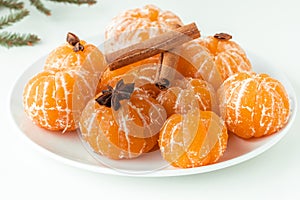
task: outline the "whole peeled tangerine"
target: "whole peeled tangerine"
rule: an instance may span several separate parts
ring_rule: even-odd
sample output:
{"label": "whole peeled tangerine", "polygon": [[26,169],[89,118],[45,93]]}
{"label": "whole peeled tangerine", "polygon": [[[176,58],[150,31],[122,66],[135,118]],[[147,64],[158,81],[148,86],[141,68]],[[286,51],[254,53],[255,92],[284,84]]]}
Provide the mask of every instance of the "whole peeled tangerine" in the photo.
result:
{"label": "whole peeled tangerine", "polygon": [[169,30],[175,25],[183,25],[181,19],[176,15],[170,11],[164,11],[153,5],[146,5],[141,8],[131,9],[119,14],[113,18],[110,24],[106,27],[105,34],[105,39],[112,39],[112,45],[116,47],[121,47],[118,45],[125,45],[132,44],[143,41],[163,33]]}
{"label": "whole peeled tangerine", "polygon": [[111,87],[98,95],[96,99],[91,99],[83,111],[81,116],[79,125],[83,139],[87,142],[94,152],[112,159],[132,159],[150,151],[157,143],[160,128],[161,128],[166,118],[166,114],[164,108],[154,99],[149,96],[143,89],[135,88],[133,83],[124,84],[123,79],[117,83],[115,90]]}
{"label": "whole peeled tangerine", "polygon": [[288,121],[290,112],[290,105],[288,95],[283,85],[277,80],[266,74],[261,74],[241,72],[228,78],[218,90],[218,96],[220,104],[220,111],[222,116],[225,120],[228,130],[243,138],[260,137],[272,134],[278,131],[285,126]]}
{"label": "whole peeled tangerine", "polygon": [[198,39],[199,44],[206,48],[209,53],[214,61],[215,67],[213,70],[205,70],[199,73],[202,77],[213,85],[216,89],[230,76],[234,74],[239,72],[243,72],[252,71],[252,66],[245,52],[239,44],[232,40],[232,36],[226,33],[219,33],[212,36],[210,36]]}
{"label": "whole peeled tangerine", "polygon": [[[179,17],[173,13],[169,11],[164,11],[153,5],[147,5],[141,8],[131,9],[119,14],[113,18],[109,25],[106,27],[105,34],[105,38],[108,42],[105,43],[105,54],[128,46],[133,44],[140,43],[155,36],[157,36],[172,29],[173,26],[178,25],[183,25]],[[151,57],[134,63],[112,71],[108,67],[104,72],[99,86],[100,90],[105,89],[106,85],[111,85],[115,82],[119,81],[121,76],[137,67],[141,66],[158,65],[160,64],[160,55],[156,55]]]}
{"label": "whole peeled tangerine", "polygon": [[43,71],[33,76],[24,87],[23,94],[23,103],[25,112],[33,122],[39,126],[48,130],[59,131],[71,131],[77,129],[76,114],[79,116],[89,99],[95,95],[96,86],[99,80],[100,75],[105,65],[105,60],[103,54],[99,51],[97,47],[91,44],[87,44],[85,41],[79,40],[77,36],[69,32],[67,39],[68,43],[62,45],[51,52],[48,56],[45,62]]}
{"label": "whole peeled tangerine", "polygon": [[217,102],[216,93],[213,87],[207,82],[200,79],[196,79],[190,78],[186,80],[185,88],[178,87],[171,87],[166,90],[161,92],[158,96],[157,99],[161,105],[163,105],[166,110],[168,117],[174,114],[181,114],[185,113],[190,110],[198,108],[204,111],[213,111],[218,114],[218,106]]}
{"label": "whole peeled tangerine", "polygon": [[217,162],[224,153],[227,147],[228,137],[226,125],[220,117],[213,112],[209,111],[202,111],[198,109],[195,109],[185,114],[172,114],[166,121],[160,132],[159,141],[159,146],[164,159],[173,166],[183,168],[199,167]]}

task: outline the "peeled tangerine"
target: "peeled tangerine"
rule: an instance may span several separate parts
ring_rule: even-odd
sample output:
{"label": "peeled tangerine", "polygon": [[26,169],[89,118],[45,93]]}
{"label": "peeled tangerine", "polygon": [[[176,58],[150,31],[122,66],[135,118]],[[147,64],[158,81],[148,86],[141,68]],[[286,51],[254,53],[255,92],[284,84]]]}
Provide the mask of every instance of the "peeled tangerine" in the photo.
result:
{"label": "peeled tangerine", "polygon": [[[83,139],[87,142],[94,152],[103,155],[112,159],[135,158],[142,154],[150,151],[157,143],[160,128],[161,128],[166,118],[166,114],[164,109],[156,100],[152,98],[143,90],[139,88],[134,89],[133,93],[129,96],[125,95],[124,90],[127,86],[122,86],[123,80],[117,83],[116,89],[110,88],[110,91],[104,91],[95,99],[91,100],[83,111],[80,121],[80,128]],[[111,102],[109,96],[109,92],[112,92]],[[123,92],[118,91],[118,88],[121,89],[123,88]]]}
{"label": "peeled tangerine", "polygon": [[260,137],[272,134],[278,131],[283,127],[284,127],[288,120],[290,111],[290,107],[288,95],[283,85],[277,80],[265,74],[261,74],[241,72],[232,76],[225,81],[218,91],[221,114],[225,120],[229,131],[243,138]]}
{"label": "peeled tangerine", "polygon": [[214,163],[218,161],[225,151],[227,147],[228,136],[226,127],[224,121],[216,114],[210,111],[200,111],[199,109],[195,109],[183,114],[174,114],[166,120],[166,121],[160,132],[159,141],[159,145],[163,158],[173,166],[183,168],[188,168],[197,167]]}
{"label": "peeled tangerine", "polygon": [[[218,107],[216,94],[214,88],[207,82],[203,80],[199,79],[195,79],[189,78],[186,82],[183,87],[175,86],[170,88],[165,91],[163,91],[158,95],[157,100],[163,105],[166,110],[168,117],[175,113],[182,114],[189,110],[198,108],[204,111],[213,111],[218,113]],[[198,103],[194,103],[195,100]]]}
{"label": "peeled tangerine", "polygon": [[[173,13],[169,11],[163,11],[156,7],[152,5],[146,5],[145,7],[127,10],[114,17],[111,22],[107,27],[105,33],[105,38],[107,41],[104,46],[105,53],[115,51],[133,44],[139,43],[170,30],[177,25],[183,25],[179,17]],[[101,90],[106,88],[107,85],[112,85],[121,79],[119,77],[138,66],[145,65],[151,65],[149,64],[158,65],[160,62],[160,55],[157,55],[138,62],[121,68],[113,71],[106,69],[102,76],[101,81],[99,87]]]}
{"label": "peeled tangerine", "polygon": [[209,81],[216,89],[230,76],[238,72],[250,71],[252,70],[252,66],[244,50],[235,42],[231,40],[232,36],[228,34],[224,33],[220,33],[213,36],[210,36],[197,39],[197,41],[201,46],[205,47],[207,52],[210,54],[213,59],[215,65],[215,69],[210,71],[215,73],[210,75],[213,77],[211,82]]}
{"label": "peeled tangerine", "polygon": [[185,77],[196,78],[202,79],[213,85],[220,82],[218,74],[215,68],[215,66],[213,58],[207,50],[207,49],[199,44],[197,39],[196,39],[182,45],[174,50],[170,50],[180,56],[178,62],[176,69],[181,75]]}
{"label": "peeled tangerine", "polygon": [[145,7],[127,10],[114,17],[111,22],[106,28],[105,33],[105,37],[109,42],[106,47],[110,47],[108,51],[113,51],[148,39],[163,33],[171,29],[175,26],[179,25],[183,25],[179,17],[173,13],[169,11],[163,11],[157,7],[153,5],[146,5]]}
{"label": "peeled tangerine", "polygon": [[129,74],[133,74],[134,71],[139,71],[143,72],[148,73],[147,71],[152,71],[152,74],[149,74],[150,76],[144,78],[148,80],[150,80],[153,84],[155,79],[151,77],[153,73],[155,75],[158,65],[159,55],[153,57],[128,65],[112,71],[108,68],[104,71],[98,86],[98,90],[103,91],[101,90],[107,89],[108,84],[109,85],[114,86],[118,81],[122,79],[124,75]]}
{"label": "peeled tangerine", "polygon": [[68,36],[69,43],[64,44],[50,53],[46,60],[43,71],[33,76],[25,86],[23,93],[23,103],[25,112],[33,122],[39,126],[49,130],[60,131],[71,131],[77,128],[75,115],[79,116],[81,111],[91,96],[95,96],[96,88],[92,85],[97,85],[102,69],[105,65],[104,55],[92,44],[88,44],[84,41],[80,40],[73,34],[69,33]]}

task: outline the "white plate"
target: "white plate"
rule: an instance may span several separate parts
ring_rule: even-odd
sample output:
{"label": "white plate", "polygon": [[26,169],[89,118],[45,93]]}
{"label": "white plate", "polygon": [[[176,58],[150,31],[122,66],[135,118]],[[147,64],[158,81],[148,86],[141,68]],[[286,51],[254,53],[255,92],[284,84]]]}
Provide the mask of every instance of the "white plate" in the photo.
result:
{"label": "white plate", "polygon": [[[34,74],[41,71],[46,57],[40,59],[29,67],[18,80],[15,85],[11,94],[11,113],[16,123],[20,130],[29,140],[34,145],[51,157],[70,165],[99,173],[120,175],[127,176],[156,177],[185,175],[209,172],[221,169],[238,164],[259,155],[274,145],[287,134],[295,118],[297,107],[296,97],[293,89],[291,85],[280,70],[272,68],[268,63],[256,56],[249,55],[254,67],[254,71],[267,73],[283,83],[289,95],[291,104],[291,113],[289,121],[285,128],[279,132],[270,136],[258,139],[244,140],[233,135],[230,135],[229,140],[228,147],[223,157],[215,164],[196,168],[186,169],[179,169],[169,166],[161,157],[159,151],[146,154],[136,159],[131,160],[113,161],[113,166],[120,166],[115,169],[102,164],[93,157],[84,146],[76,132],[62,135],[49,132],[34,125],[26,116],[23,110],[22,103],[22,95],[23,87]],[[160,166],[166,166],[163,168]]]}

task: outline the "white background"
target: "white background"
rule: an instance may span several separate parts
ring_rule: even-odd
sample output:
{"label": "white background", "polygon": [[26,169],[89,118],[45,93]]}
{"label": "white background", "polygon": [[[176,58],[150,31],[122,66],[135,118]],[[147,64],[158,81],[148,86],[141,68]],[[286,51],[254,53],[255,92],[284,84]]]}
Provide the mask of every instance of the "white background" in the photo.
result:
{"label": "white background", "polygon": [[98,174],[66,165],[47,156],[33,147],[17,128],[12,119],[9,107],[10,94],[14,84],[24,71],[36,60],[64,42],[66,33],[71,30],[80,36],[88,38],[96,35],[103,35],[104,28],[110,22],[111,18],[124,10],[142,6],[149,3],[156,5],[163,9],[170,10],[179,15],[185,23],[196,22],[203,35],[208,35],[223,31],[231,33],[236,41],[240,44],[271,63],[274,68],[278,68],[285,73],[295,89],[298,97],[300,93],[300,80],[298,71],[300,67],[300,10],[300,4],[298,0],[273,1],[253,0],[247,2],[235,0],[220,1],[186,0],[181,1],[169,0],[99,0],[95,6],[70,6],[43,1],[52,11],[52,17],[44,16],[28,4],[31,15],[19,23],[6,30],[37,33],[42,39],[40,43],[33,47],[12,48],[8,49],[0,47],[1,86],[0,113],[1,134],[0,143],[0,199],[111,199],[222,199],[300,199],[300,132],[299,114],[289,132],[282,140],[269,150],[259,156],[241,164],[221,170],[203,174],[179,177],[159,178],[133,178]]}

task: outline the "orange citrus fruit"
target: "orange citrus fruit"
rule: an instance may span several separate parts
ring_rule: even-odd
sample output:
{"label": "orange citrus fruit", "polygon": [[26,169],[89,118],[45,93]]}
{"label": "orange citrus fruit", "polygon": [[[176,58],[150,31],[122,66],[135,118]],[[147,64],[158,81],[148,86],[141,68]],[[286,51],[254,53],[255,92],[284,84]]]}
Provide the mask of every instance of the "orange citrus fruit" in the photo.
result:
{"label": "orange citrus fruit", "polygon": [[31,120],[38,125],[49,130],[60,131],[71,131],[77,128],[78,117],[90,98],[94,96],[96,92],[96,87],[100,76],[105,66],[105,60],[103,54],[94,46],[83,41],[78,42],[82,45],[83,49],[74,52],[74,46],[67,43],[59,47],[50,53],[46,60],[43,72],[41,72],[32,77],[25,86],[23,93],[23,103],[25,111]]}
{"label": "orange citrus fruit", "polygon": [[192,109],[198,108],[204,111],[213,111],[218,113],[218,107],[216,94],[214,88],[210,84],[203,80],[197,79],[189,78],[184,85],[180,87],[176,86],[170,88],[165,91],[163,91],[158,95],[157,100],[163,105],[166,110],[168,117],[175,113],[182,114]]}
{"label": "orange citrus fruit", "polygon": [[158,35],[167,31],[173,27],[179,25],[183,25],[180,18],[172,12],[168,11],[163,11],[157,7],[153,5],[147,5],[141,8],[131,9],[119,14],[113,18],[110,24],[106,27],[105,34],[105,39],[111,39],[110,44],[113,50],[120,49],[120,46],[125,47],[131,44],[137,43],[148,39]]}
{"label": "orange citrus fruit", "polygon": [[290,105],[287,93],[283,85],[277,80],[266,74],[257,74],[253,72],[252,73],[240,72],[228,78],[218,90],[218,96],[220,104],[220,111],[222,116],[227,124],[228,130],[243,138],[260,137],[272,134],[280,130],[288,121],[290,110]]}
{"label": "orange citrus fruit", "polygon": [[176,70],[185,77],[198,78],[205,80],[210,83],[213,83],[217,81],[215,76],[210,75],[215,73],[213,57],[207,52],[206,48],[200,45],[197,41],[197,39],[194,40],[186,43],[175,49],[174,52],[178,53],[180,57]]}
{"label": "orange citrus fruit", "polygon": [[[152,5],[146,5],[145,7],[127,10],[114,17],[111,22],[106,28],[105,35],[106,41],[104,45],[104,50],[105,54],[121,49],[130,45],[142,42],[148,39],[159,35],[171,29],[176,25],[182,25],[180,18],[173,13],[169,11],[163,11],[157,7]],[[108,85],[113,85],[113,81],[114,83],[121,79],[119,77],[136,67],[150,64],[157,65],[157,67],[160,62],[160,54],[155,56],[151,57],[121,68],[113,71],[106,69],[102,76],[100,85],[99,86],[100,89],[104,89]]]}
{"label": "orange citrus fruit", "polygon": [[[106,89],[108,85],[113,86],[120,80],[122,79],[124,75],[132,73],[137,70],[141,71],[147,71],[151,70],[154,76],[158,67],[159,55],[146,59],[129,65],[128,65],[112,71],[108,68],[104,71],[102,75],[98,86],[98,90],[101,91],[104,89]],[[148,79],[152,79],[151,80],[153,84],[154,82],[155,77],[151,77],[151,75],[149,75]],[[140,69],[141,67],[146,68],[144,69]],[[148,74],[145,75],[148,76]]]}
{"label": "orange citrus fruit", "polygon": [[156,98],[160,91],[155,85],[155,84],[157,73],[158,66],[155,64],[151,63],[147,63],[149,60],[145,61],[146,63],[140,65],[137,64],[141,62],[138,62],[133,65],[129,65],[121,68],[120,69],[108,72],[109,70],[105,71],[102,76],[97,90],[99,91],[106,90],[108,86],[115,87],[117,82],[121,80],[122,79],[126,82],[134,82],[136,86],[137,87],[142,89],[147,93],[153,98]]}
{"label": "orange citrus fruit", "polygon": [[173,166],[183,168],[189,168],[202,166],[214,163],[218,161],[225,151],[227,147],[228,136],[226,127],[224,121],[214,113],[210,111],[201,111],[196,109],[183,115],[181,114],[175,114],[168,118],[160,132],[159,141],[160,150],[163,158]]}
{"label": "orange citrus fruit", "polygon": [[[207,50],[211,55],[214,61],[216,69],[218,73],[217,75],[221,78],[222,81],[226,80],[228,77],[238,72],[248,71],[252,71],[252,66],[244,50],[236,42],[232,41],[230,35],[221,33],[214,36],[210,36],[203,38],[197,39],[198,43],[207,49]],[[220,86],[220,81],[217,86]]]}
{"label": "orange citrus fruit", "polygon": [[81,116],[80,123],[80,128],[83,138],[92,148],[96,152],[112,159],[134,158],[150,151],[157,143],[160,129],[162,126],[166,118],[166,114],[164,108],[154,99],[150,97],[141,89],[137,88],[132,94],[129,100],[120,101],[121,105],[120,108],[116,111],[112,108],[99,104],[93,99],[88,103]]}

